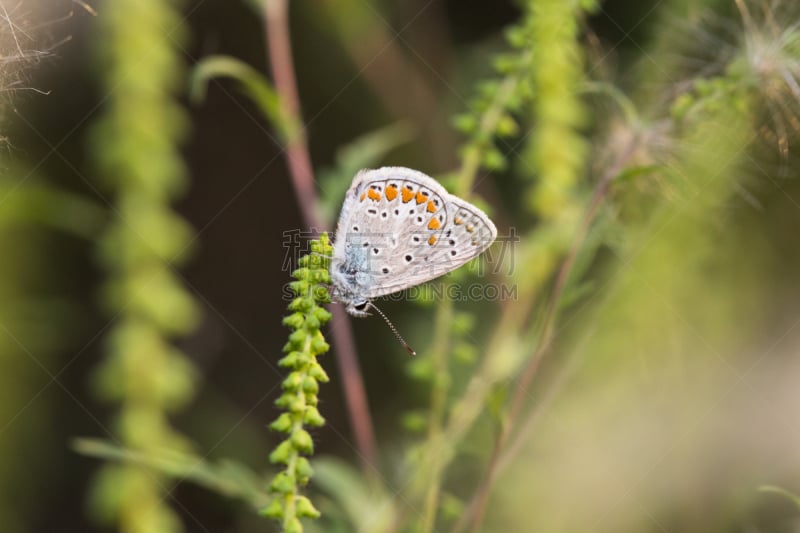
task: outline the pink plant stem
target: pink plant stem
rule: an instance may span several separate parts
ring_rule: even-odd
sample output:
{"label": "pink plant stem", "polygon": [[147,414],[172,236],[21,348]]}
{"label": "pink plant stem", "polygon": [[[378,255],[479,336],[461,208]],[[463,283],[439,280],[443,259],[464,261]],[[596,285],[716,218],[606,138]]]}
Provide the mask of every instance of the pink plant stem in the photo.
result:
{"label": "pink plant stem", "polygon": [[366,394],[357,358],[351,324],[343,306],[335,303],[332,315],[331,331],[343,388],[345,394],[348,411],[359,454],[365,473],[370,474],[376,470],[377,453],[373,428]]}
{"label": "pink plant stem", "polygon": [[[357,450],[365,471],[372,471],[376,462],[376,449],[374,433],[365,390],[355,350],[355,345],[351,325],[342,308],[338,307],[333,314],[331,331],[333,343],[342,380],[342,385],[351,425],[355,437]],[[288,119],[297,125],[301,124],[299,100],[293,64],[290,38],[287,0],[264,0],[264,18],[266,26],[267,52],[275,85]],[[297,127],[293,132],[286,145],[286,160],[305,225],[315,231],[321,230],[323,225],[320,217],[313,169],[304,128]]]}
{"label": "pink plant stem", "polygon": [[[288,17],[288,4],[286,0],[264,0],[264,16],[266,24],[267,51],[274,83],[287,119],[297,125],[301,124],[299,100],[293,64]],[[293,184],[304,222],[313,230],[322,230],[322,222],[319,217],[318,200],[314,184],[315,180],[304,128],[288,128],[292,132],[285,147],[286,158]]]}

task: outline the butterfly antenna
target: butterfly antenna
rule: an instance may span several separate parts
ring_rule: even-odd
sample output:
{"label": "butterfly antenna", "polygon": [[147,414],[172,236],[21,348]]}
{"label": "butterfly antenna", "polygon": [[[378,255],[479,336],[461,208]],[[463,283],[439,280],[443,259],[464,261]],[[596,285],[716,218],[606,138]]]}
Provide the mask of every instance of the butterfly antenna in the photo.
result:
{"label": "butterfly antenna", "polygon": [[411,356],[416,355],[416,353],[406,342],[393,324],[385,314],[371,302],[368,302],[368,305],[376,311],[385,321],[393,333],[402,345],[409,353]]}

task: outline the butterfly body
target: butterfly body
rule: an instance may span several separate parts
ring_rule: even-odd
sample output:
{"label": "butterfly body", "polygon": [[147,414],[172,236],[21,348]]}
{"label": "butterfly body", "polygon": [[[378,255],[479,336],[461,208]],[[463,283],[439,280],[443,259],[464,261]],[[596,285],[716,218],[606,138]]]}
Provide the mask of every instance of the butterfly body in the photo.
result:
{"label": "butterfly body", "polygon": [[433,279],[454,270],[486,250],[496,238],[497,230],[489,218],[477,207],[449,193],[434,179],[418,171],[402,167],[384,167],[379,169],[359,171],[346,194],[337,229],[330,269],[333,298],[345,304],[348,312],[356,316],[366,316],[370,301],[374,298],[394,293]]}

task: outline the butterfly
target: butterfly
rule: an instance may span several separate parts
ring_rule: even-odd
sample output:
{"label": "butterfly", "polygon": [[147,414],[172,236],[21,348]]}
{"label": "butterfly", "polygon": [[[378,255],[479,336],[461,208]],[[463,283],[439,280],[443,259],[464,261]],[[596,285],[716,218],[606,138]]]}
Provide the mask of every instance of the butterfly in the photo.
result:
{"label": "butterfly", "polygon": [[447,192],[436,180],[421,172],[403,167],[384,167],[359,171],[346,194],[339,218],[330,266],[330,274],[333,299],[344,304],[348,313],[360,317],[369,315],[372,299],[394,293],[424,283],[454,270],[485,251],[497,237],[496,227],[486,214],[470,203]]}

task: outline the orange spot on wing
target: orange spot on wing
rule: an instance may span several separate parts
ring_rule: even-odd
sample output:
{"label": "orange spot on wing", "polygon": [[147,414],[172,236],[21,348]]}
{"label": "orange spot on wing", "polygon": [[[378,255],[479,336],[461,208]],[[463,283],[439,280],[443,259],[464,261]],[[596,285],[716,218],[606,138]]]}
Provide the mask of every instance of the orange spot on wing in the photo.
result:
{"label": "orange spot on wing", "polygon": [[398,194],[398,189],[394,186],[391,185],[386,187],[385,194],[387,200],[392,201],[396,198]]}
{"label": "orange spot on wing", "polygon": [[439,229],[440,225],[439,220],[435,218],[431,218],[430,222],[429,222],[427,227],[430,229],[434,230]]}
{"label": "orange spot on wing", "polygon": [[454,219],[454,223],[457,225],[461,225],[463,223],[463,219],[459,218],[460,217],[455,217]]}
{"label": "orange spot on wing", "polygon": [[406,187],[402,189],[402,200],[404,203],[408,203],[414,196],[414,194],[412,190]]}
{"label": "orange spot on wing", "polygon": [[367,194],[365,190],[361,195],[359,200],[363,202],[365,199]]}
{"label": "orange spot on wing", "polygon": [[437,209],[433,201],[431,200],[432,201],[428,201],[427,207],[427,211],[431,213],[434,213]]}
{"label": "orange spot on wing", "polygon": [[437,237],[435,236],[431,236],[428,240],[428,244],[432,246],[437,242]]}
{"label": "orange spot on wing", "polygon": [[421,204],[425,202],[427,198],[425,195],[423,195],[421,191],[419,191],[416,196],[416,200],[417,204]]}
{"label": "orange spot on wing", "polygon": [[474,230],[474,226],[470,225],[467,225],[465,229],[466,229],[467,232],[472,233]]}
{"label": "orange spot on wing", "polygon": [[381,193],[375,190],[371,189],[367,192],[369,198],[375,201],[379,201],[381,197]]}

